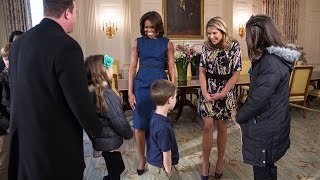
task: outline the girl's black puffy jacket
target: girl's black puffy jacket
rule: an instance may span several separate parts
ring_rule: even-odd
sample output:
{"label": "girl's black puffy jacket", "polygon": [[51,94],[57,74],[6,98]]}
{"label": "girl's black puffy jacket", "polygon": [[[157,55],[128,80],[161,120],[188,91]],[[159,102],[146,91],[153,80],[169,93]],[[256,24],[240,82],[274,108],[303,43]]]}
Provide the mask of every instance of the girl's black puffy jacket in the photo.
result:
{"label": "girl's black puffy jacket", "polygon": [[268,163],[274,163],[282,157],[290,146],[290,140],[289,136],[290,130],[290,124],[291,116],[289,108],[289,86],[290,72],[292,71],[294,62],[301,54],[297,51],[286,48],[272,46],[267,48],[258,60],[253,61],[252,66],[252,72],[250,84],[250,88],[248,98],[244,105],[240,110],[235,120],[241,125],[243,146],[242,150],[244,162],[256,166],[264,167]]}
{"label": "girl's black puffy jacket", "polygon": [[[119,97],[112,89],[105,85],[104,96],[106,101],[107,107],[107,112],[97,113],[102,128],[100,135],[96,138],[94,140],[93,144],[93,148],[98,151],[110,151],[119,148],[123,143],[123,139],[127,140],[133,138],[133,133],[131,128],[128,122],[122,109],[121,102]],[[94,94],[92,90],[92,85],[88,89]]]}

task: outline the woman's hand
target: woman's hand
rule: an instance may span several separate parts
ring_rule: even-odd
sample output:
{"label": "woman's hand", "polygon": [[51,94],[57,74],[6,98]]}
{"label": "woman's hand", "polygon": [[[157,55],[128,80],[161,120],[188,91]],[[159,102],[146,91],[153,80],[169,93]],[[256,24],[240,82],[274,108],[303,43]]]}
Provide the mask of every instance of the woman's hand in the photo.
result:
{"label": "woman's hand", "polygon": [[212,94],[212,99],[215,100],[219,100],[224,98],[227,94],[226,94],[222,92],[218,93]]}
{"label": "woman's hand", "polygon": [[136,102],[134,94],[129,94],[128,96],[130,105],[133,111],[134,109],[135,111],[135,106]]}
{"label": "woman's hand", "polygon": [[205,93],[203,95],[205,99],[206,102],[212,102],[215,100],[211,97],[213,97],[213,94]]}

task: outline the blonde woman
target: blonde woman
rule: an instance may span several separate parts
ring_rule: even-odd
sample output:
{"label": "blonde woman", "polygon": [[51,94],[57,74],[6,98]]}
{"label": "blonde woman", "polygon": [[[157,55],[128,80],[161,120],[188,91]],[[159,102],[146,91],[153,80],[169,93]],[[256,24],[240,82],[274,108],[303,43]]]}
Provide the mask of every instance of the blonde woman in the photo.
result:
{"label": "blonde woman", "polygon": [[217,145],[218,155],[215,168],[215,179],[218,179],[222,177],[223,171],[224,154],[227,140],[227,122],[235,118],[236,108],[235,90],[234,86],[239,77],[241,68],[241,52],[239,44],[236,40],[232,39],[229,35],[227,26],[223,19],[219,17],[214,17],[207,22],[206,29],[207,40],[203,45],[199,68],[199,78],[201,90],[198,108],[198,112],[203,119],[204,126],[203,139],[203,154],[202,179],[208,179],[210,165],[209,160],[212,144],[213,146],[213,129],[216,124],[218,132],[217,137]]}

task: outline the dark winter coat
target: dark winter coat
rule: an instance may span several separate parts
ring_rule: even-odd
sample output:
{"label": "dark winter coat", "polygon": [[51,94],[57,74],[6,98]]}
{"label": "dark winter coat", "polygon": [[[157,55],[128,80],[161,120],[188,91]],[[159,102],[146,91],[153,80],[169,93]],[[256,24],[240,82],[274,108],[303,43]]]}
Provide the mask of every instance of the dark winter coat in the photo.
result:
{"label": "dark winter coat", "polygon": [[[105,86],[104,95],[105,101],[106,99],[107,111],[105,112],[98,112],[97,114],[99,119],[100,125],[102,128],[101,132],[98,136],[93,142],[93,146],[95,150],[102,151],[110,151],[119,148],[123,143],[123,139],[127,140],[133,138],[133,133],[131,128],[122,109],[122,108],[119,96],[110,88],[107,86]],[[93,86],[90,86],[90,91],[93,91]]]}
{"label": "dark winter coat", "polygon": [[95,133],[99,132],[98,123],[92,99],[88,90],[87,83],[86,73],[82,51],[78,43],[66,33],[60,25],[53,20],[45,18],[39,24],[22,35],[12,45],[9,56],[10,61],[9,78],[11,86],[11,121],[10,121],[12,136],[10,149],[9,170],[9,180],[82,180],[84,168],[85,168],[83,146],[83,127],[91,139],[94,139]]}
{"label": "dark winter coat", "polygon": [[10,114],[9,115],[10,107],[10,89],[8,75],[8,69],[4,69],[0,74],[0,115],[0,135],[4,135],[7,134],[7,129],[9,128],[9,124]]}
{"label": "dark winter coat", "polygon": [[289,132],[290,134],[290,123],[291,117],[289,107],[289,84],[290,74],[293,68],[294,61],[298,58],[300,54],[298,51],[273,46],[268,48],[258,60],[253,61],[252,66],[252,73],[250,83],[250,88],[248,98],[244,105],[240,110],[235,120],[241,125],[243,146],[242,148],[243,158],[244,162],[256,166],[264,167],[268,163],[273,163],[279,160],[286,152],[290,145]]}

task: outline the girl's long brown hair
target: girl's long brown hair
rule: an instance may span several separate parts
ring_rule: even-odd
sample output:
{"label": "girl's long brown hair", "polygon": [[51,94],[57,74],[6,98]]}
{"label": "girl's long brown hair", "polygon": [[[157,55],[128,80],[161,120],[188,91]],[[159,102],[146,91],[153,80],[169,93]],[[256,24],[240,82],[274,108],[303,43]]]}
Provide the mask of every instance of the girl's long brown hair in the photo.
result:
{"label": "girl's long brown hair", "polygon": [[257,15],[249,17],[251,18],[246,22],[246,41],[248,49],[248,54],[250,59],[257,59],[263,52],[267,47],[274,46],[284,47],[285,46],[282,40],[282,35],[278,29],[276,25],[270,17],[266,15]]}
{"label": "girl's long brown hair", "polygon": [[108,77],[106,70],[106,69],[103,65],[103,55],[94,55],[87,57],[85,60],[85,65],[87,73],[88,85],[94,87],[93,89],[95,93],[96,97],[96,105],[97,109],[99,112],[106,111],[107,107],[106,102],[104,96],[104,88],[107,86],[111,87],[111,81]]}

